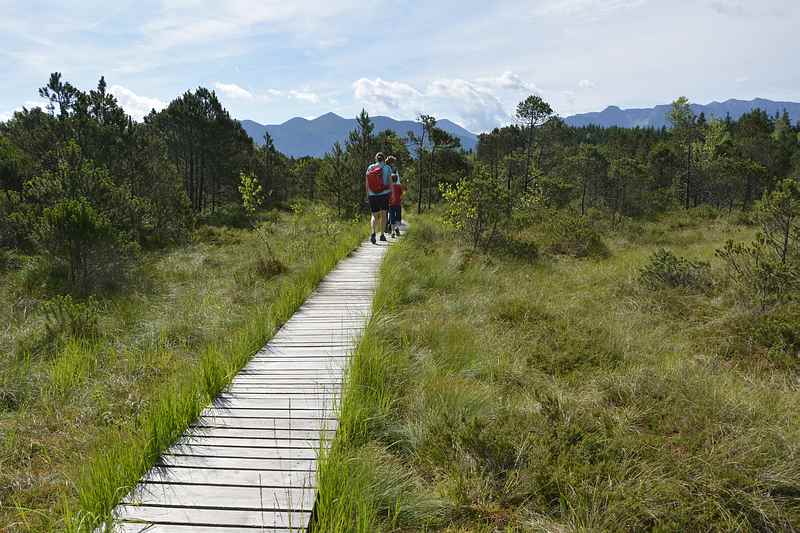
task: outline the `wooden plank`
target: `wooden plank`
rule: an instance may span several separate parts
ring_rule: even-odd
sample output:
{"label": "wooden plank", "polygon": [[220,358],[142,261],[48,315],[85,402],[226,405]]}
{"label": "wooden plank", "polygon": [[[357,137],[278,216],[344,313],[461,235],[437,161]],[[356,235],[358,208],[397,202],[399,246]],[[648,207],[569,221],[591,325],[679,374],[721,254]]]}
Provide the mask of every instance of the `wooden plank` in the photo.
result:
{"label": "wooden plank", "polygon": [[262,531],[265,533],[297,533],[298,529],[282,528],[275,528],[227,527],[188,525],[172,524],[164,524],[123,522],[115,525],[112,529],[113,533],[257,533]]}
{"label": "wooden plank", "polygon": [[336,429],[338,421],[329,419],[295,419],[273,418],[251,418],[239,417],[235,418],[221,417],[211,417],[209,418],[201,418],[196,422],[195,427],[222,428],[255,429],[271,430],[274,429],[300,429],[307,430]]}
{"label": "wooden plank", "polygon": [[138,521],[168,525],[225,526],[271,528],[303,528],[307,527],[311,512],[285,512],[253,511],[181,508],[149,506],[139,506],[121,505],[117,510],[116,515],[121,519],[127,521]]}
{"label": "wooden plank", "polygon": [[217,469],[182,467],[173,467],[169,468],[153,469],[144,476],[142,481],[146,483],[164,483],[244,486],[284,486],[288,488],[305,488],[313,486],[316,478],[316,471],[255,470]]}
{"label": "wooden plank", "polygon": [[184,436],[175,444],[182,445],[207,446],[241,447],[252,448],[292,448],[304,450],[310,450],[316,452],[329,447],[329,442],[326,440],[312,439],[274,439],[264,438],[260,439],[250,438],[237,438],[231,437],[227,438],[194,436]]}
{"label": "wooden plank", "polygon": [[225,392],[231,394],[236,394],[245,393],[250,394],[257,393],[272,394],[283,393],[300,397],[315,394],[319,396],[338,396],[342,388],[342,382],[330,383],[288,383],[284,381],[273,381],[268,383],[248,382],[239,382],[229,387]]}
{"label": "wooden plank", "polygon": [[298,428],[286,429],[233,428],[221,427],[203,427],[193,426],[184,433],[184,437],[190,436],[195,437],[234,438],[261,439],[278,439],[286,441],[303,441],[309,439],[331,439],[335,433],[335,429],[302,429]]}
{"label": "wooden plank", "polygon": [[332,410],[306,409],[263,408],[257,409],[227,408],[206,408],[201,415],[202,418],[235,418],[264,419],[268,420],[275,419],[286,419],[299,420],[314,419],[314,420],[331,418]]}
{"label": "wooden plank", "polygon": [[186,467],[243,470],[247,469],[256,470],[295,471],[301,472],[314,470],[316,466],[316,460],[300,460],[268,459],[228,457],[213,457],[186,455],[165,455],[161,457],[160,467]]}
{"label": "wooden plank", "polygon": [[329,409],[338,403],[332,399],[320,398],[294,398],[290,397],[274,398],[245,398],[220,396],[215,399],[212,406],[218,409],[271,409],[294,410],[302,409],[321,410]]}
{"label": "wooden plank", "polygon": [[317,450],[312,448],[255,447],[233,446],[211,446],[192,444],[175,444],[165,452],[170,455],[178,456],[225,457],[235,458],[235,457],[260,459],[311,460],[316,459],[318,455]]}
{"label": "wooden plank", "polygon": [[265,509],[273,511],[296,510],[311,511],[314,502],[315,492],[312,488],[295,488],[259,486],[226,486],[223,491],[217,486],[189,484],[183,485],[179,484],[145,483],[137,486],[132,493],[124,499],[123,503],[134,505],[172,506],[181,507],[224,509],[257,510]]}

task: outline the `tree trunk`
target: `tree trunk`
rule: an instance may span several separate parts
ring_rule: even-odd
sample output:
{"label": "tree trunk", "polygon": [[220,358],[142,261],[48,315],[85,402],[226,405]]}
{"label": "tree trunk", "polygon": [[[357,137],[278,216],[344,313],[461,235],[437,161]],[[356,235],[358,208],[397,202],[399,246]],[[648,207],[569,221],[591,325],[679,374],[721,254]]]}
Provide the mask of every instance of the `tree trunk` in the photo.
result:
{"label": "tree trunk", "polygon": [[527,193],[528,189],[530,176],[530,165],[532,156],[533,144],[534,133],[533,122],[529,123],[529,133],[526,154],[526,161],[524,181],[524,186],[523,191]]}
{"label": "tree trunk", "polygon": [[581,215],[583,216],[585,213],[585,202],[587,187],[587,180],[585,179],[584,178],[582,186],[581,201]]}
{"label": "tree trunk", "polygon": [[687,175],[686,179],[685,202],[685,209],[689,209],[690,205],[691,185],[691,169],[692,149],[691,140],[688,145],[687,152]]}

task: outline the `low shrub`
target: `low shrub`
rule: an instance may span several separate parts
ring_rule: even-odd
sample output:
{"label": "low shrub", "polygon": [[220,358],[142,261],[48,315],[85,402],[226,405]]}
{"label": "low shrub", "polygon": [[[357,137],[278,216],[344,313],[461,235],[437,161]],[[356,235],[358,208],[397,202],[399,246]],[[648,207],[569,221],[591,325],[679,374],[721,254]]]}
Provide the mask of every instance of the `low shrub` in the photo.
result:
{"label": "low shrub", "polygon": [[700,290],[709,288],[712,284],[710,273],[710,264],[706,262],[694,261],[677,256],[669,250],[661,248],[651,255],[647,264],[642,267],[639,272],[639,280],[645,287],[655,290],[663,288],[684,288]]}
{"label": "low shrub", "polygon": [[59,295],[45,303],[42,310],[45,318],[45,326],[48,336],[52,338],[67,337],[82,339],[96,338],[99,333],[99,314],[97,301],[91,297],[85,301],[76,301],[69,295]]}
{"label": "low shrub", "polygon": [[600,234],[585,216],[581,216],[570,211],[550,209],[542,222],[545,233],[544,237],[547,251],[557,255],[566,255],[579,258],[588,257],[605,257],[609,255],[609,251]]}
{"label": "low shrub", "polygon": [[23,261],[15,251],[0,248],[0,273],[13,270],[17,270],[22,267]]}
{"label": "low shrub", "polygon": [[800,308],[796,305],[785,305],[777,308],[766,314],[759,316],[752,324],[751,330],[753,339],[755,343],[766,348],[769,357],[777,362],[783,362],[793,367],[800,367]]}
{"label": "low shrub", "polygon": [[790,262],[784,263],[776,259],[761,242],[755,241],[749,244],[735,243],[729,240],[724,247],[716,251],[716,255],[724,261],[728,277],[736,290],[736,297],[746,305],[754,305],[763,309],[795,298],[800,287],[800,265]]}
{"label": "low shrub", "polygon": [[506,189],[481,166],[476,166],[472,174],[467,178],[461,180],[454,186],[442,185],[441,192],[445,202],[444,223],[462,233],[474,248],[484,248],[494,241],[508,221],[507,214],[508,199]]}
{"label": "low shrub", "polygon": [[242,205],[231,203],[217,207],[211,212],[199,218],[198,223],[204,225],[217,227],[224,226],[239,228],[246,228],[251,225],[251,221]]}

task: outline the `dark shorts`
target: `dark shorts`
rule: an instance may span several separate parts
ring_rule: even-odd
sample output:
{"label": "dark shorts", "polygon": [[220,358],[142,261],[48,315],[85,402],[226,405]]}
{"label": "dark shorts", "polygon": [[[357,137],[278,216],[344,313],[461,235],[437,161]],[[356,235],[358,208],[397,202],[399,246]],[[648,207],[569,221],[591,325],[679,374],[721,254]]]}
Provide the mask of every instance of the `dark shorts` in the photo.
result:
{"label": "dark shorts", "polygon": [[375,213],[381,211],[388,211],[389,205],[388,207],[389,194],[384,194],[382,195],[368,196],[370,208],[371,213]]}
{"label": "dark shorts", "polygon": [[389,206],[389,223],[394,224],[398,224],[401,222],[402,218],[401,210],[401,206]]}

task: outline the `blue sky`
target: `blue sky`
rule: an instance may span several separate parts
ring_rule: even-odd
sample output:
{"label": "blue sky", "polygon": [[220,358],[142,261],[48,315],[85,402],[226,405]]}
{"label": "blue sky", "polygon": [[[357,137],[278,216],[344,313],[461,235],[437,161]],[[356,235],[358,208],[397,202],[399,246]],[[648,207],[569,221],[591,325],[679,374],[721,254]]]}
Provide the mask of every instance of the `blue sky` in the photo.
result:
{"label": "blue sky", "polygon": [[645,107],[670,101],[682,94],[699,103],[730,98],[765,98],[800,101],[800,46],[796,31],[800,24],[800,0],[628,0],[432,1],[280,0],[53,2],[0,0],[0,120],[7,119],[15,108],[40,104],[36,91],[54,70],[84,90],[94,86],[102,74],[126,110],[135,117],[164,105],[184,91],[203,85],[214,89],[234,117],[276,124],[295,116],[314,117],[330,111],[353,117],[363,106],[370,112],[408,120],[423,112],[450,119],[476,132],[511,121],[516,103],[530,93],[541,94],[561,116],[602,109],[608,105]]}

